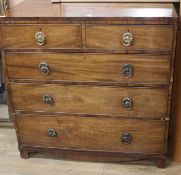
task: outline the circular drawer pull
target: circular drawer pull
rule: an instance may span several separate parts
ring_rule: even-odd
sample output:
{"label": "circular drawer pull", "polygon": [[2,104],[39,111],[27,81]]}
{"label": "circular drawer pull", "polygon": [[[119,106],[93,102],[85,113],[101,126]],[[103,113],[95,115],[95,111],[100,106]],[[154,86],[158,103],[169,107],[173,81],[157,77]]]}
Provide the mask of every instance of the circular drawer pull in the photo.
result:
{"label": "circular drawer pull", "polygon": [[124,108],[129,110],[132,109],[133,105],[133,102],[131,98],[125,97],[127,98],[124,98],[122,103]]}
{"label": "circular drawer pull", "polygon": [[122,69],[123,76],[126,78],[129,78],[133,76],[133,66],[130,64],[125,64]]}
{"label": "circular drawer pull", "polygon": [[49,67],[47,63],[41,62],[39,65],[40,73],[41,71],[42,75],[48,75],[50,71],[49,72]]}
{"label": "circular drawer pull", "polygon": [[126,132],[127,133],[123,133],[121,137],[122,143],[126,145],[130,144],[132,140],[132,135],[131,134]]}
{"label": "circular drawer pull", "polygon": [[57,134],[55,130],[53,129],[48,129],[48,136],[52,138],[56,138],[57,136]]}
{"label": "circular drawer pull", "polygon": [[39,46],[43,46],[45,43],[45,37],[44,33],[40,32],[37,32],[35,35],[35,37],[36,41]]}
{"label": "circular drawer pull", "polygon": [[45,95],[42,97],[43,103],[50,105],[54,103],[54,102],[53,98],[49,95]]}
{"label": "circular drawer pull", "polygon": [[133,35],[129,32],[125,33],[124,32],[123,39],[123,43],[125,47],[126,45],[126,47],[131,45],[133,41]]}

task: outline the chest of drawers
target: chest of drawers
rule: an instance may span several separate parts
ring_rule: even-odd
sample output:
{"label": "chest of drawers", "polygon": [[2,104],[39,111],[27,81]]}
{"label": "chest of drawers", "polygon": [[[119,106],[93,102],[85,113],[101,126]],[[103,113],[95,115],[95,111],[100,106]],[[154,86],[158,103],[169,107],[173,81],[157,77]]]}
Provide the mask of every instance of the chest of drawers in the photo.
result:
{"label": "chest of drawers", "polygon": [[[2,52],[9,98],[9,109],[15,125],[20,153],[23,158],[28,158],[30,153],[40,152],[49,153],[67,158],[83,160],[119,161],[152,159],[156,162],[158,167],[163,167],[167,151],[168,133],[174,66],[175,41],[177,17],[173,4],[125,4],[121,3],[85,4],[51,4],[47,1],[27,1],[8,11],[5,18],[1,18],[0,31],[0,45]],[[38,11],[33,8],[39,6]]]}

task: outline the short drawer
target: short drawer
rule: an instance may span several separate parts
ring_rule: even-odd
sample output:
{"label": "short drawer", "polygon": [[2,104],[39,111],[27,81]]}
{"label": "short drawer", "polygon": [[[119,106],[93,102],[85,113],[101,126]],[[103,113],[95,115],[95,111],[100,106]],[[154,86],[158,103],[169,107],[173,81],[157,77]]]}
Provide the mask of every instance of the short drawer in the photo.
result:
{"label": "short drawer", "polygon": [[32,115],[17,115],[16,120],[18,131],[20,145],[25,146],[31,146],[46,147],[79,150],[104,151],[116,152],[135,153],[148,153],[150,154],[163,153],[165,133],[165,122],[163,121],[129,120],[106,118],[100,118],[65,116],[53,116],[48,115],[44,116]]}
{"label": "short drawer", "polygon": [[44,81],[51,80],[61,81],[80,82],[106,82],[113,83],[111,82],[126,83],[137,83],[164,84],[168,84],[170,76],[170,56],[166,55],[154,55],[120,54],[53,54],[31,53],[27,54],[21,53],[8,53],[5,55],[6,63],[6,67],[9,79],[38,80]]}
{"label": "short drawer", "polygon": [[157,25],[158,26],[146,25],[126,25],[122,26],[118,25],[87,25],[86,28],[86,47],[89,49],[96,49],[117,50],[128,50],[139,51],[144,50],[151,51],[171,51],[172,49],[173,30],[173,26],[165,25],[161,26]]}
{"label": "short drawer", "polygon": [[13,111],[42,111],[54,113],[56,112],[71,113],[91,114],[104,115],[113,115],[129,117],[159,117],[163,118],[166,114],[167,105],[168,89],[135,88],[114,87],[104,86],[82,86],[51,84],[34,84],[12,83],[9,88],[11,96],[11,104]]}
{"label": "short drawer", "polygon": [[81,26],[79,25],[0,25],[0,36],[1,40],[0,45],[1,48],[23,48],[27,49],[31,48],[36,49],[34,48],[39,48],[41,49],[46,48],[55,49],[59,48],[66,49],[75,49],[79,48],[79,50],[82,46],[81,39]]}

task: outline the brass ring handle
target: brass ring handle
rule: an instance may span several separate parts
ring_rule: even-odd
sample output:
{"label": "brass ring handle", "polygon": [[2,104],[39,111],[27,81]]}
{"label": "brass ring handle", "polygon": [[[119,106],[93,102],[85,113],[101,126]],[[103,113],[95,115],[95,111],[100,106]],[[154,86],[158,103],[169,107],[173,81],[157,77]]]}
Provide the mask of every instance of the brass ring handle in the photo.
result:
{"label": "brass ring handle", "polygon": [[133,76],[133,66],[130,64],[125,64],[122,69],[122,71],[124,78],[129,78]]}
{"label": "brass ring handle", "polygon": [[44,95],[42,98],[43,103],[50,105],[52,105],[54,102],[53,98],[49,95]]}
{"label": "brass ring handle", "polygon": [[37,32],[35,35],[35,37],[36,41],[39,46],[43,46],[45,43],[45,34],[42,32]]}
{"label": "brass ring handle", "polygon": [[48,75],[50,71],[49,72],[49,67],[47,63],[43,62],[42,61],[39,65],[40,73],[41,71],[42,75]]}
{"label": "brass ring handle", "polygon": [[51,129],[48,129],[48,136],[51,138],[56,138],[57,136],[57,132],[53,129],[49,128]]}
{"label": "brass ring handle", "polygon": [[127,97],[123,99],[122,103],[124,108],[128,110],[132,109],[133,105],[133,102],[131,98]]}
{"label": "brass ring handle", "polygon": [[132,135],[129,133],[126,132],[122,134],[121,139],[122,143],[126,145],[130,144],[132,140]]}
{"label": "brass ring handle", "polygon": [[130,32],[126,32],[125,34],[124,32],[123,38],[123,42],[124,46],[126,46],[127,47],[131,45],[133,41],[133,36]]}

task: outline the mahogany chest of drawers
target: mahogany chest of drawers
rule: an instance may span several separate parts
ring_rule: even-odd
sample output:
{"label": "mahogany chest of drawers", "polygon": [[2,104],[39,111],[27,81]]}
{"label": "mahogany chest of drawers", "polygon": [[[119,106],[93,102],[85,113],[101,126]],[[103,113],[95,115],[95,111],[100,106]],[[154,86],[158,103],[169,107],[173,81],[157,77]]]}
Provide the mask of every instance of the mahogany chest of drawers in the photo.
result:
{"label": "mahogany chest of drawers", "polygon": [[83,4],[78,3],[56,4],[51,4],[47,1],[26,1],[8,11],[5,18],[0,18],[0,46],[2,50],[3,61],[9,97],[9,107],[16,129],[20,153],[23,158],[28,158],[30,153],[40,152],[56,154],[65,158],[84,160],[118,161],[151,159],[155,161],[158,167],[163,167],[165,158],[167,152],[168,134],[174,68],[175,46],[175,41],[177,17],[173,4],[125,4],[121,3]]}

